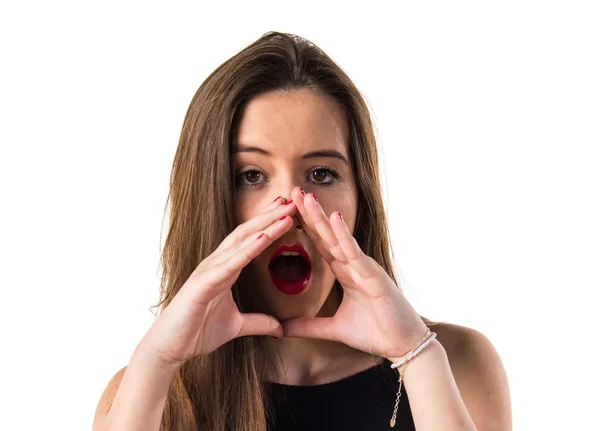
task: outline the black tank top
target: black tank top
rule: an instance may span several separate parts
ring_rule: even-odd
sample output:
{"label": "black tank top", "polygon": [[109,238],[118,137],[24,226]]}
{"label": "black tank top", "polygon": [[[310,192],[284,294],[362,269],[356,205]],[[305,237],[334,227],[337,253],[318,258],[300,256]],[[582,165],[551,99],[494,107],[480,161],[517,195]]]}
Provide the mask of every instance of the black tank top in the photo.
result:
{"label": "black tank top", "polygon": [[390,429],[390,420],[393,412],[398,386],[398,371],[390,368],[391,362],[384,359],[383,363],[338,381],[314,386],[295,386],[270,382],[266,383],[268,392],[273,408],[274,416],[269,422],[268,431],[318,431],[322,430],[367,431],[415,431],[413,420],[407,395],[403,385],[397,413],[395,426]]}

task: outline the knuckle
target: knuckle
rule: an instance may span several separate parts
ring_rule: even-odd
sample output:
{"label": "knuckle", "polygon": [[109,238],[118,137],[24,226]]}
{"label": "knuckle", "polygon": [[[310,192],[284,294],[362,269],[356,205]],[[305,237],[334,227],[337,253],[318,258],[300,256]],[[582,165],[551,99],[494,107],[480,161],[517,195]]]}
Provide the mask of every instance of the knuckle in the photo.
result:
{"label": "knuckle", "polygon": [[252,260],[253,256],[247,248],[242,251],[242,255],[244,259],[244,262],[248,262]]}
{"label": "knuckle", "polygon": [[233,243],[235,244],[239,243],[240,239],[242,235],[242,224],[234,229],[230,235],[230,237]]}
{"label": "knuckle", "polygon": [[228,259],[225,263],[224,261],[224,266],[227,273],[227,274],[231,275],[235,274],[238,270],[237,265],[234,259]]}

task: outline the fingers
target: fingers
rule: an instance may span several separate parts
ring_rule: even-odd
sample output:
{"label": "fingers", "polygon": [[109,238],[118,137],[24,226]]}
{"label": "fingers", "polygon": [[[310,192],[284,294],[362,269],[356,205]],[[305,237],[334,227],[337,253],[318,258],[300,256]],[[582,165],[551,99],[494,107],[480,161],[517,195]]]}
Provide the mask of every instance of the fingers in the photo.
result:
{"label": "fingers", "polygon": [[372,261],[364,253],[361,249],[356,240],[349,230],[340,213],[336,211],[332,213],[329,220],[332,231],[337,240],[339,249],[344,258],[351,267],[363,278],[373,277],[375,268]]}
{"label": "fingers", "polygon": [[284,336],[289,337],[309,338],[318,339],[323,339],[333,341],[340,341],[333,324],[333,318],[329,317],[315,317],[311,318],[303,317],[295,318],[282,322]]}
{"label": "fingers", "polygon": [[[321,245],[319,250],[331,266],[334,262],[332,261],[335,260],[343,266],[349,265],[360,276],[364,278],[372,277],[376,274],[378,266],[373,264],[372,259],[365,255],[349,230],[339,211],[332,212],[328,218],[313,192],[301,198],[301,193],[294,194],[293,190],[292,196],[297,203],[298,212],[302,214],[306,223],[313,234],[319,238],[318,240]],[[328,252],[322,252],[324,248]],[[297,197],[301,202],[296,201]]]}
{"label": "fingers", "polygon": [[331,264],[333,260],[337,260],[343,264],[346,260],[344,255],[339,247],[336,237],[331,228],[328,217],[325,214],[314,193],[309,193],[302,198],[300,203],[297,203],[298,211],[303,214],[304,220],[314,237],[318,238],[315,243],[319,251],[327,262]]}
{"label": "fingers", "polygon": [[314,228],[327,246],[330,253],[340,262],[344,263],[346,259],[340,247],[337,239],[332,229],[329,218],[325,213],[318,202],[315,194],[311,193],[305,197],[305,201],[304,204],[309,216],[310,223],[313,223]]}
{"label": "fingers", "polygon": [[297,209],[296,217],[300,220],[302,224],[305,231],[310,231],[311,227],[307,224],[305,220],[308,216],[304,207],[303,203],[305,194],[301,187],[294,187],[291,192],[290,196],[294,202]]}
{"label": "fingers", "polygon": [[291,217],[281,216],[286,218],[280,218],[261,232],[255,232],[240,243],[223,252],[215,258],[215,263],[219,264],[231,258],[240,252],[240,250],[244,250],[250,244],[256,240],[261,233],[266,235],[270,240],[265,247],[265,248],[273,241],[277,239],[287,232],[293,224]]}
{"label": "fingers", "polygon": [[271,335],[278,338],[283,337],[283,329],[280,323],[272,316],[260,313],[242,313],[242,326],[237,337],[252,335]]}
{"label": "fingers", "polygon": [[216,255],[239,244],[249,237],[261,231],[269,226],[285,215],[292,215],[296,210],[294,203],[287,205],[281,203],[285,200],[281,197],[268,204],[263,212],[238,226],[225,238],[212,255]]}
{"label": "fingers", "polygon": [[266,234],[260,234],[243,247],[236,248],[235,253],[231,253],[228,258],[217,264],[213,264],[210,270],[205,273],[206,292],[211,297],[215,297],[219,292],[230,288],[239,275],[241,271],[248,263],[262,252],[268,245],[272,243],[272,239]]}
{"label": "fingers", "polygon": [[[271,208],[284,207],[282,215],[264,229],[252,232],[252,233],[239,243],[234,245],[223,251],[216,257],[216,262],[220,263],[229,258],[239,250],[246,247],[251,242],[261,233],[265,233],[270,239],[275,240],[289,230],[292,225],[292,218],[287,216],[289,215],[293,215],[295,209],[288,210],[287,208],[295,207],[292,201],[287,202],[287,205],[281,203],[286,201],[285,199],[279,196],[275,201],[268,205],[267,208]],[[267,212],[260,215],[270,214]],[[288,211],[292,212],[288,215]],[[278,211],[282,211],[280,208]]]}
{"label": "fingers", "polygon": [[306,208],[305,202],[309,199],[315,199],[309,194],[303,196],[299,188],[294,188],[292,191],[291,196],[296,205],[298,212],[301,216],[304,230],[315,245],[319,252],[328,263],[331,263],[336,258],[329,252],[329,247],[317,231]]}

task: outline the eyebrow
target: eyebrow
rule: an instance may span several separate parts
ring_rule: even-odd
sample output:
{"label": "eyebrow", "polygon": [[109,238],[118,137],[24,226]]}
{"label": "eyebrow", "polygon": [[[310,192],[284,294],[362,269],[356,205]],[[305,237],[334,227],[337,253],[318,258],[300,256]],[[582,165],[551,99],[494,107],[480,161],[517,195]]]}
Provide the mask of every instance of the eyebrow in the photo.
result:
{"label": "eyebrow", "polygon": [[[319,158],[324,157],[337,158],[341,160],[346,164],[349,165],[347,158],[337,150],[329,149],[322,150],[317,150],[306,153],[302,156],[302,159]],[[271,153],[263,149],[257,147],[247,146],[236,146],[234,150],[236,154],[239,153],[256,153],[267,156],[271,156]]]}

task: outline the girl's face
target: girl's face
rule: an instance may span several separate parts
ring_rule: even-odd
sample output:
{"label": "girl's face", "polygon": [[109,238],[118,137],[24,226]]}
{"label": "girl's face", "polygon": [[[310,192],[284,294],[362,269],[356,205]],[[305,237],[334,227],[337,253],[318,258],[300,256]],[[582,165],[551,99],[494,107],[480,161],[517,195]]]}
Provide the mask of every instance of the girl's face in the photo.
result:
{"label": "girl's face", "polygon": [[[236,224],[240,224],[261,213],[267,205],[280,195],[290,201],[290,191],[297,186],[302,187],[306,194],[315,193],[327,216],[339,210],[352,233],[354,228],[357,208],[357,195],[354,176],[350,166],[346,143],[348,134],[343,111],[328,97],[306,89],[265,93],[251,100],[244,109],[237,134],[234,166],[236,178],[234,207]],[[271,314],[281,321],[300,316],[332,315],[334,311],[323,304],[332,304],[327,299],[332,289],[335,277],[307,234],[300,218],[296,214],[291,228],[251,262],[244,270],[239,280],[245,295],[251,298],[254,310]],[[310,277],[306,285],[307,267],[294,259],[284,258],[270,265],[270,259],[281,245],[301,245],[310,259]],[[278,288],[273,273],[291,283],[303,273],[306,287],[300,292]]]}

